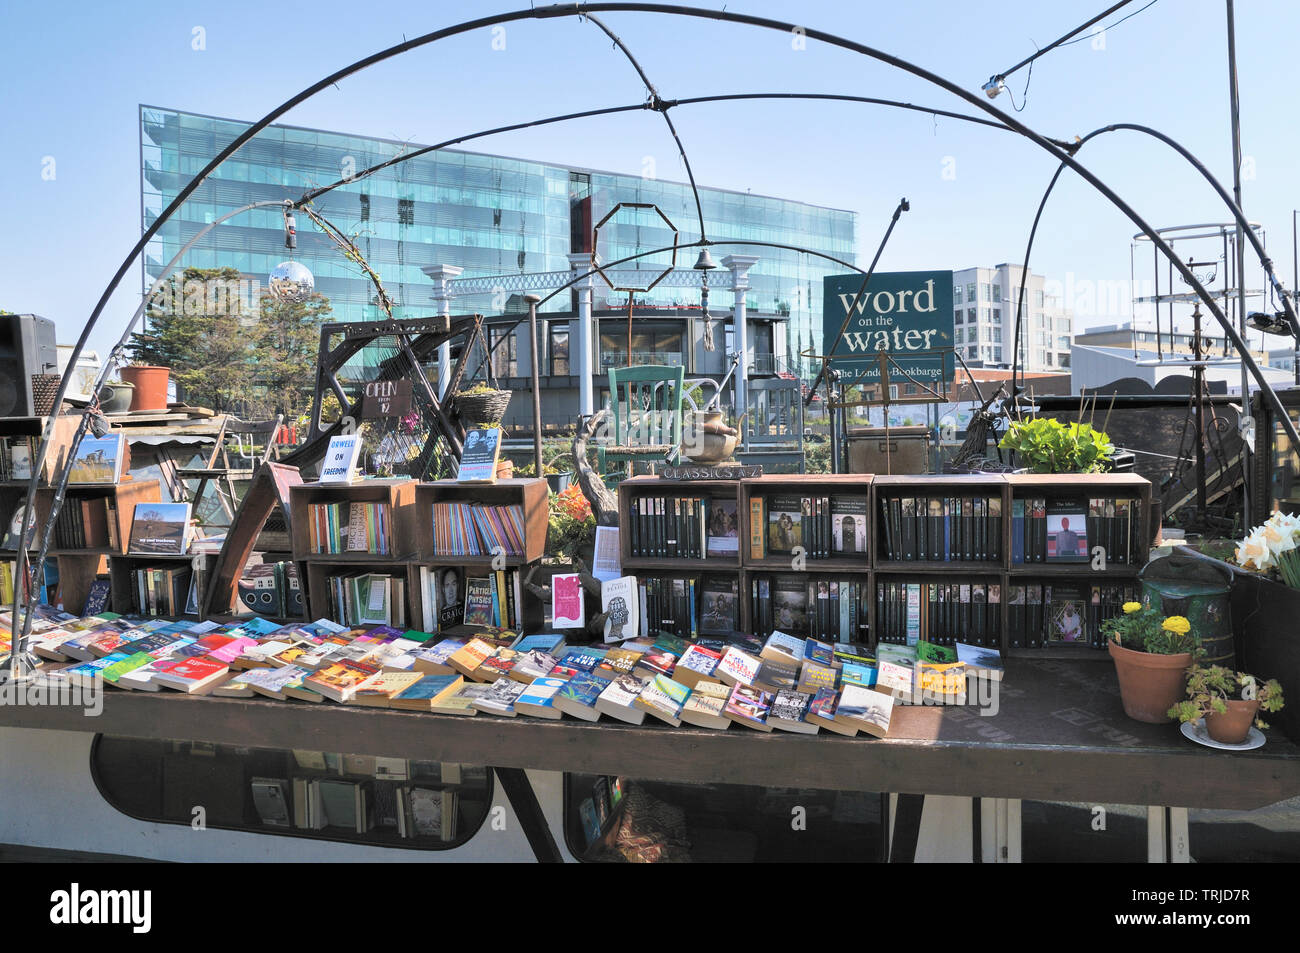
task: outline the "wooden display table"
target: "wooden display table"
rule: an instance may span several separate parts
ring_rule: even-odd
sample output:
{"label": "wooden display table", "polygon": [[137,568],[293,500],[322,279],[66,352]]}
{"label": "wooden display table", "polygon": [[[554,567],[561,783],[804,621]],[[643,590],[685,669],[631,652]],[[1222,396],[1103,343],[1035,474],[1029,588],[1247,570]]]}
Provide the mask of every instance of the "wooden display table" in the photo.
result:
{"label": "wooden display table", "polygon": [[1249,753],[1225,753],[1200,747],[1182,737],[1176,725],[1150,727],[1124,717],[1110,661],[1010,660],[996,715],[984,718],[975,707],[903,707],[896,710],[891,738],[880,739],[760,733],[735,726],[725,731],[479,715],[470,718],[311,703],[213,698],[106,690],[101,716],[85,717],[79,708],[0,706],[0,725],[102,733],[139,738],[167,738],[258,747],[360,751],[383,756],[598,774],[617,774],[648,780],[787,786],[913,794],[1247,810],[1300,795],[1300,748],[1272,729],[1265,746]]}

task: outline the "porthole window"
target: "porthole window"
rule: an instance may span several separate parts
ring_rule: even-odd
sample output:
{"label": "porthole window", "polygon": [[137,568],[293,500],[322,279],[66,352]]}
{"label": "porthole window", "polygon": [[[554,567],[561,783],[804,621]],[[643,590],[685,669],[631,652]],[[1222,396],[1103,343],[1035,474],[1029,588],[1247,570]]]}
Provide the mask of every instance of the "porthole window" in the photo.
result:
{"label": "porthole window", "polygon": [[487,767],[310,750],[262,749],[182,741],[147,740],[97,735],[91,751],[91,771],[98,790],[111,806],[129,816],[149,822],[190,825],[200,813],[207,828],[312,838],[405,849],[446,850],[465,844],[484,823],[493,797],[492,773]]}

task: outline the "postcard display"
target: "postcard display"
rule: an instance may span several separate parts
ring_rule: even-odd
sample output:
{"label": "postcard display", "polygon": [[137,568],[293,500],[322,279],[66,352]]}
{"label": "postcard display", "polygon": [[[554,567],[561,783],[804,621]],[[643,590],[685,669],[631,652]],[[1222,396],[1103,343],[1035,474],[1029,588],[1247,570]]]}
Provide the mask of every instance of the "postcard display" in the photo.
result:
{"label": "postcard display", "polygon": [[1099,625],[1139,595],[1138,573],[1145,564],[1152,534],[1150,482],[1131,474],[1048,475],[991,474],[983,475],[776,475],[732,481],[673,481],[641,476],[619,484],[622,569],[659,597],[649,615],[683,639],[735,630],[765,638],[775,629],[797,637],[869,645],[962,642],[1000,650],[1006,656],[1092,657],[1105,646]]}
{"label": "postcard display", "polygon": [[[159,481],[131,479],[129,442],[123,433],[113,432],[103,438],[87,437],[80,442],[53,532],[46,566],[37,581],[45,583],[40,601],[54,604],[61,602],[70,613],[79,614],[109,593],[112,566],[126,559],[135,505],[161,502]],[[5,585],[0,585],[6,603],[12,599],[13,555],[18,544],[16,525],[20,523],[29,480],[45,422],[45,418],[7,418],[0,422],[0,517],[5,531],[2,545]],[[35,503],[35,532],[29,535],[26,546],[31,554],[39,548],[40,535],[48,523],[56,488],[50,482],[57,479],[80,419],[75,414],[56,417],[52,443],[38,482]]]}

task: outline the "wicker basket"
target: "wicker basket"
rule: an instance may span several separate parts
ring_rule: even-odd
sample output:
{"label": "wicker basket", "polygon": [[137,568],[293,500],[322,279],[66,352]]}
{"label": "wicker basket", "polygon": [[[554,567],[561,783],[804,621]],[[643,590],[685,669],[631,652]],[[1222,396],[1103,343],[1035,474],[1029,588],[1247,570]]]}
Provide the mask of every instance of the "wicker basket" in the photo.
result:
{"label": "wicker basket", "polygon": [[476,427],[484,425],[494,425],[501,422],[513,392],[506,390],[497,390],[472,394],[458,393],[455,398],[456,410],[462,423],[467,427]]}
{"label": "wicker basket", "polygon": [[54,404],[61,380],[60,374],[38,374],[31,376],[31,384],[33,411],[36,416],[48,416],[54,411]]}

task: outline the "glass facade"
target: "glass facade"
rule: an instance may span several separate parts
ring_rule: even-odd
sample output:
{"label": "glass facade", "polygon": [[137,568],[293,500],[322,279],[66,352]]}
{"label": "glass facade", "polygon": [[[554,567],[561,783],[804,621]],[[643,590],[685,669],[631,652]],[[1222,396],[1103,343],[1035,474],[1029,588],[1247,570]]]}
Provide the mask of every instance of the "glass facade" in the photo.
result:
{"label": "glass facade", "polygon": [[[416,317],[432,310],[432,283],[420,269],[439,264],[461,266],[463,279],[569,270],[569,252],[588,250],[592,227],[620,202],[655,203],[679,230],[678,243],[697,240],[700,225],[689,185],[468,152],[442,150],[394,166],[320,196],[313,208],[352,238],[383,280],[399,317]],[[784,249],[724,244],[725,240],[759,240],[811,249],[854,263],[856,213],[752,194],[701,188],[701,203],[715,261],[729,254],[757,256],[746,301],[750,313],[786,316],[786,354],[791,356],[821,339],[821,277],[849,270],[832,262]],[[294,198],[420,146],[414,144],[285,126],[270,126],[215,171],[148,245],[141,288],[147,288],[178,249],[206,223],[252,201]],[[244,123],[141,105],[142,213],[146,227],[205,164],[248,126]],[[231,267],[264,284],[269,270],[287,258],[279,209],[259,209],[239,215],[207,235],[188,255],[184,264],[202,268]],[[369,281],[306,216],[298,214],[298,258],[315,274],[317,290],[331,299],[334,320],[375,320],[381,317]],[[672,230],[655,214],[625,209],[600,229],[598,253],[604,262],[673,243]],[[651,306],[698,305],[698,290],[662,286],[636,299]],[[502,313],[504,296],[485,294],[456,298],[454,312]],[[714,272],[710,307],[723,310],[733,305],[727,274]],[[598,278],[596,307],[614,306],[626,296],[608,292]],[[561,294],[544,310],[568,312],[571,302]],[[690,268],[696,257],[691,249],[678,253],[677,267]],[[642,267],[661,271],[669,256],[649,258]]]}

